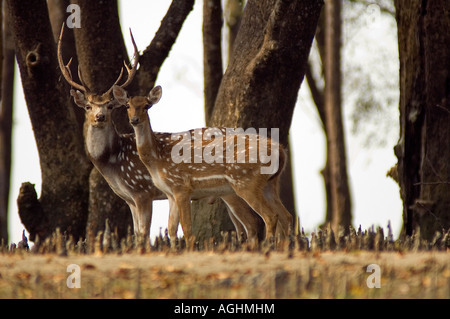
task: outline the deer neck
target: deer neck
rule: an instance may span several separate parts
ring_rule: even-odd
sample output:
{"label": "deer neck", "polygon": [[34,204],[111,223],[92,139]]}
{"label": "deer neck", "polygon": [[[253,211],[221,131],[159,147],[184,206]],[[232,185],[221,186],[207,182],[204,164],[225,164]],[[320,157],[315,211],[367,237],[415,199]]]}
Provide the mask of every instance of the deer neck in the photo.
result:
{"label": "deer neck", "polygon": [[138,125],[134,126],[136,138],[136,145],[141,158],[147,160],[145,161],[150,161],[155,162],[158,158],[158,143],[154,133],[151,126],[148,115],[146,121]]}
{"label": "deer neck", "polygon": [[101,127],[97,127],[89,124],[85,124],[85,138],[86,150],[89,156],[93,162],[98,163],[109,161],[109,159],[114,157],[119,150],[119,137],[117,131],[112,123],[105,123],[105,125]]}

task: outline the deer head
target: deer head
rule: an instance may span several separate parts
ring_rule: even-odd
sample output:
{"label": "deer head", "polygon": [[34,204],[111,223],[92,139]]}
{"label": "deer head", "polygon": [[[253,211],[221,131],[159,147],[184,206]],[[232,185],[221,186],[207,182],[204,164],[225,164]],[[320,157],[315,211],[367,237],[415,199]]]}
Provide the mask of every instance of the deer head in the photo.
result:
{"label": "deer head", "polygon": [[[87,121],[95,127],[101,127],[105,125],[105,123],[110,123],[112,110],[121,106],[122,104],[113,97],[112,93],[113,87],[118,85],[123,75],[123,68],[122,68],[119,76],[112,86],[103,94],[99,94],[92,92],[83,79],[80,66],[78,69],[78,76],[81,84],[74,81],[69,67],[73,59],[70,59],[66,66],[63,61],[61,50],[61,45],[65,23],[63,23],[58,42],[58,60],[60,69],[65,79],[73,88],[70,93],[74,98],[76,105],[82,108],[86,111],[86,115]],[[134,48],[134,63],[130,69],[124,61],[124,65],[128,74],[126,81],[120,85],[121,89],[127,87],[132,81],[136,73],[139,56],[138,50],[131,31],[129,30]]]}
{"label": "deer head", "polygon": [[[157,86],[152,89],[146,97],[138,96],[129,98],[126,91],[120,86],[114,85],[112,89],[113,95],[117,101],[127,107],[127,111],[131,125],[135,126],[141,124],[142,119],[146,119],[145,114],[154,104],[158,103],[162,95],[162,90],[161,86]],[[130,104],[134,106],[131,109]]]}

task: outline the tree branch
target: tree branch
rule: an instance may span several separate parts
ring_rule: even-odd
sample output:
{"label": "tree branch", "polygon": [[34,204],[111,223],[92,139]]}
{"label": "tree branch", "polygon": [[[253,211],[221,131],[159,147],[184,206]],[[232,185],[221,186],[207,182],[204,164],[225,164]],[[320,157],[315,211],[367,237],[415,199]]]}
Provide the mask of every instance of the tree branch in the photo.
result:
{"label": "tree branch", "polygon": [[162,21],[160,26],[149,46],[144,51],[140,58],[140,64],[141,66],[136,75],[139,85],[138,93],[131,90],[131,94],[145,95],[153,87],[157,76],[164,61],[167,57],[178,35],[185,20],[192,9],[194,4],[194,0],[173,0],[165,16]]}
{"label": "tree branch", "polygon": [[306,73],[305,74],[308,85],[310,89],[311,95],[318,111],[321,120],[324,128],[325,128],[326,119],[325,114],[324,98],[324,94],[323,90],[318,87],[315,80],[313,74],[312,76],[311,64],[308,62],[306,69]]}

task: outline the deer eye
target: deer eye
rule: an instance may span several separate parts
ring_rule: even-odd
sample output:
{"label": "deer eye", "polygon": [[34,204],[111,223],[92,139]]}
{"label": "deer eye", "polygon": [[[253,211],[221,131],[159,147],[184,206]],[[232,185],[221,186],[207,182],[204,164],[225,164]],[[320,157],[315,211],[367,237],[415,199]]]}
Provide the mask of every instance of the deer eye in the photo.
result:
{"label": "deer eye", "polygon": [[111,103],[107,105],[107,109],[110,110],[112,110],[114,107],[115,106]]}
{"label": "deer eye", "polygon": [[125,107],[127,110],[131,107],[130,106],[129,104],[126,104]]}
{"label": "deer eye", "polygon": [[151,106],[150,104],[146,104],[145,107],[146,110],[149,110]]}
{"label": "deer eye", "polygon": [[90,110],[93,108],[89,105],[86,105],[85,108],[85,110]]}

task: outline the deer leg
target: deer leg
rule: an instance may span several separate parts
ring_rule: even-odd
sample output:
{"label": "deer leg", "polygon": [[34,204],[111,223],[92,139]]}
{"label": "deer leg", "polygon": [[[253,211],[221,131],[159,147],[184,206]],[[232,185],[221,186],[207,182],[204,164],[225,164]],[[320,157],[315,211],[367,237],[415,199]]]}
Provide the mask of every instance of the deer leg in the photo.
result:
{"label": "deer leg", "polygon": [[168,229],[171,246],[175,247],[176,243],[178,227],[180,221],[180,217],[177,209],[177,205],[174,198],[172,196],[168,196],[169,204],[169,210]]}
{"label": "deer leg", "polygon": [[264,190],[264,195],[267,200],[271,205],[274,212],[277,212],[282,231],[286,237],[289,236],[291,228],[293,224],[293,217],[285,207],[282,202],[279,196],[277,189],[277,181],[271,180],[266,186]]}
{"label": "deer leg", "polygon": [[230,217],[232,216],[239,222],[239,226],[237,226],[232,217],[232,220],[238,232],[238,238],[241,239],[241,234],[239,233],[243,231],[238,228],[244,229],[246,233],[248,242],[258,242],[258,224],[260,220],[258,216],[254,213],[247,203],[241,198],[235,194],[231,194],[220,197],[226,204],[230,212]]}
{"label": "deer leg", "polygon": [[229,206],[227,205],[226,204],[229,216],[235,228],[238,240],[240,241],[244,241],[247,237],[247,234],[245,226],[244,226],[236,216],[237,215],[233,214]]}
{"label": "deer leg", "polygon": [[190,195],[185,191],[183,191],[173,195],[180,218],[180,220],[186,242],[187,247],[190,249],[193,243],[192,224],[190,206]]}
{"label": "deer leg", "polygon": [[[149,238],[151,221],[152,217],[152,199],[146,198],[144,199],[138,199],[136,202],[136,206],[134,206],[133,220],[137,219],[137,232],[140,236],[144,236],[144,238]],[[136,234],[136,228],[135,231]]]}
{"label": "deer leg", "polygon": [[138,211],[136,206],[133,205],[135,204],[129,204],[128,202],[128,205],[130,209],[132,214],[133,226],[134,233],[136,236],[139,232],[139,222]]}
{"label": "deer leg", "polygon": [[247,187],[239,187],[232,186],[235,191],[237,195],[247,202],[247,203],[256,213],[260,215],[264,222],[266,226],[266,232],[265,236],[266,240],[274,237],[275,235],[276,228],[278,217],[276,212],[274,212],[271,206],[267,201],[264,195],[262,190],[258,187],[249,187],[247,184]]}

